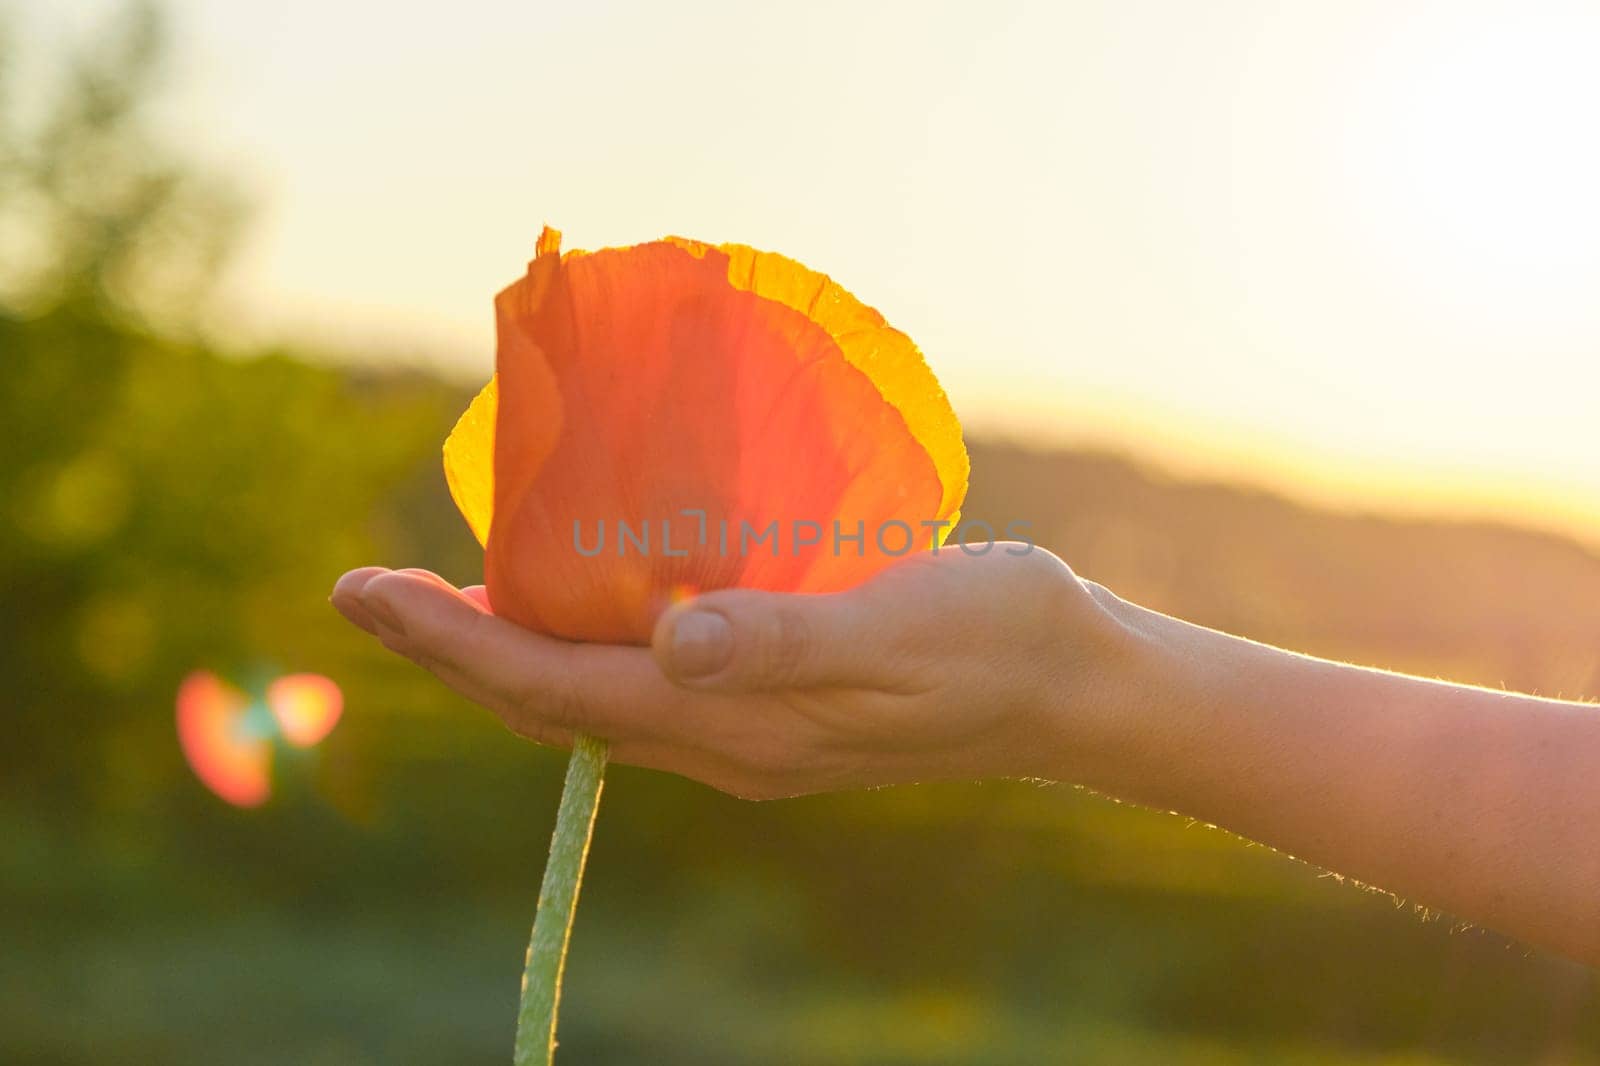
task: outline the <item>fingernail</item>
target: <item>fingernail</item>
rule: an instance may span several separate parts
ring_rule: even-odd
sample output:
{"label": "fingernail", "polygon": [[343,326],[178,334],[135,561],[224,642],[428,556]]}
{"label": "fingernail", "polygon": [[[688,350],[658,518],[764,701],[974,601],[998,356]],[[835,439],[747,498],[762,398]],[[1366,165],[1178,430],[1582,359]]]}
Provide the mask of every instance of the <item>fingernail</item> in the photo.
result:
{"label": "fingernail", "polygon": [[729,663],[733,649],[733,637],[729,623],[722,615],[713,611],[692,611],[679,618],[673,627],[672,663],[676,673],[683,677],[704,677],[717,673]]}
{"label": "fingernail", "polygon": [[364,596],[360,598],[362,604],[378,623],[385,628],[402,637],[406,635],[405,628],[400,619],[391,606],[375,596]]}

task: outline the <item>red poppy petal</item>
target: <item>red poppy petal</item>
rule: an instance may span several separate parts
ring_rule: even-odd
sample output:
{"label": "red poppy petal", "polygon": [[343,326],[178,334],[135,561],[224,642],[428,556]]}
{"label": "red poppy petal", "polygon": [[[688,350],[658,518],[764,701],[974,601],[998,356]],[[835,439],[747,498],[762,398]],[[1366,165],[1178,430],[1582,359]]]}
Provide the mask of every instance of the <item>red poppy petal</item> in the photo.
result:
{"label": "red poppy petal", "polygon": [[[729,285],[727,256],[717,251],[698,257],[671,243],[656,243],[558,259],[550,249],[499,300],[500,346],[494,518],[485,565],[490,596],[500,613],[524,625],[573,639],[644,642],[670,590],[744,586],[798,590],[847,587],[887,562],[872,533],[884,519],[902,519],[913,527],[938,513],[943,491],[932,462],[897,411],[823,329],[795,309]],[[865,542],[836,553],[832,539],[836,519],[851,533],[859,521],[868,527]],[[777,552],[741,543],[745,529],[765,533],[777,522]],[[795,544],[796,522],[820,526],[821,538],[808,546]],[[591,558],[580,552],[575,533],[591,551],[602,534],[605,548]],[[559,424],[552,447],[546,428]]]}

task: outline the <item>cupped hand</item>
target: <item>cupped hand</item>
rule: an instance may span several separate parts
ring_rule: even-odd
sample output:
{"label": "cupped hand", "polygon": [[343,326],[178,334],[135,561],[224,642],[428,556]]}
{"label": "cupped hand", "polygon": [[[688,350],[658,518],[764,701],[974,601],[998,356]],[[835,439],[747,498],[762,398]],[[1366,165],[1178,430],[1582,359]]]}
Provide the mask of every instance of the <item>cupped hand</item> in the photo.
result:
{"label": "cupped hand", "polygon": [[1081,723],[1104,712],[1125,671],[1133,642],[1109,608],[1114,596],[1077,578],[1058,558],[1037,547],[1000,543],[980,557],[955,548],[908,557],[855,590],[825,595],[793,595],[744,590],[716,590],[670,608],[656,623],[650,648],[571,643],[530,632],[494,616],[481,586],[459,590],[429,571],[362,568],[342,576],[331,601],[348,619],[534,741],[567,747],[576,731],[608,739],[614,760],[682,774],[741,797],[767,798],[931,779],[1058,776]]}

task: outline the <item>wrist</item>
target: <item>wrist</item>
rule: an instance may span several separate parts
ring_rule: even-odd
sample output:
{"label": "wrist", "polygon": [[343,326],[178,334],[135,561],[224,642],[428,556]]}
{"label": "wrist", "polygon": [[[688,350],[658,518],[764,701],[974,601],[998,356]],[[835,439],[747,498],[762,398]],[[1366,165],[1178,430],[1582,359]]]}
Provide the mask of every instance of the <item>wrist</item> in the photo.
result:
{"label": "wrist", "polygon": [[1175,726],[1184,706],[1193,706],[1190,661],[1181,652],[1181,622],[1121,599],[1104,586],[1074,578],[1079,587],[1078,607],[1053,636],[1057,668],[1047,685],[1043,712],[1051,740],[1040,753],[1048,763],[1038,775],[1131,798],[1146,794],[1145,780],[1170,766],[1173,756],[1159,750],[1164,740],[1176,738]]}

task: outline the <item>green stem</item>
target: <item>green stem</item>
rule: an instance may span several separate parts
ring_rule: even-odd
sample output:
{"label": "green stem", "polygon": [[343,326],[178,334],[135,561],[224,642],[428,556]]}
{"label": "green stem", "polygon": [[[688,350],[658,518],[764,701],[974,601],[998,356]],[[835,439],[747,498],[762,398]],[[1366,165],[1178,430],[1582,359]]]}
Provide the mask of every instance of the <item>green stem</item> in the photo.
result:
{"label": "green stem", "polygon": [[607,762],[607,742],[578,733],[568,765],[527,956],[515,1039],[514,1066],[548,1066],[554,1057],[556,1019],[567,946]]}

